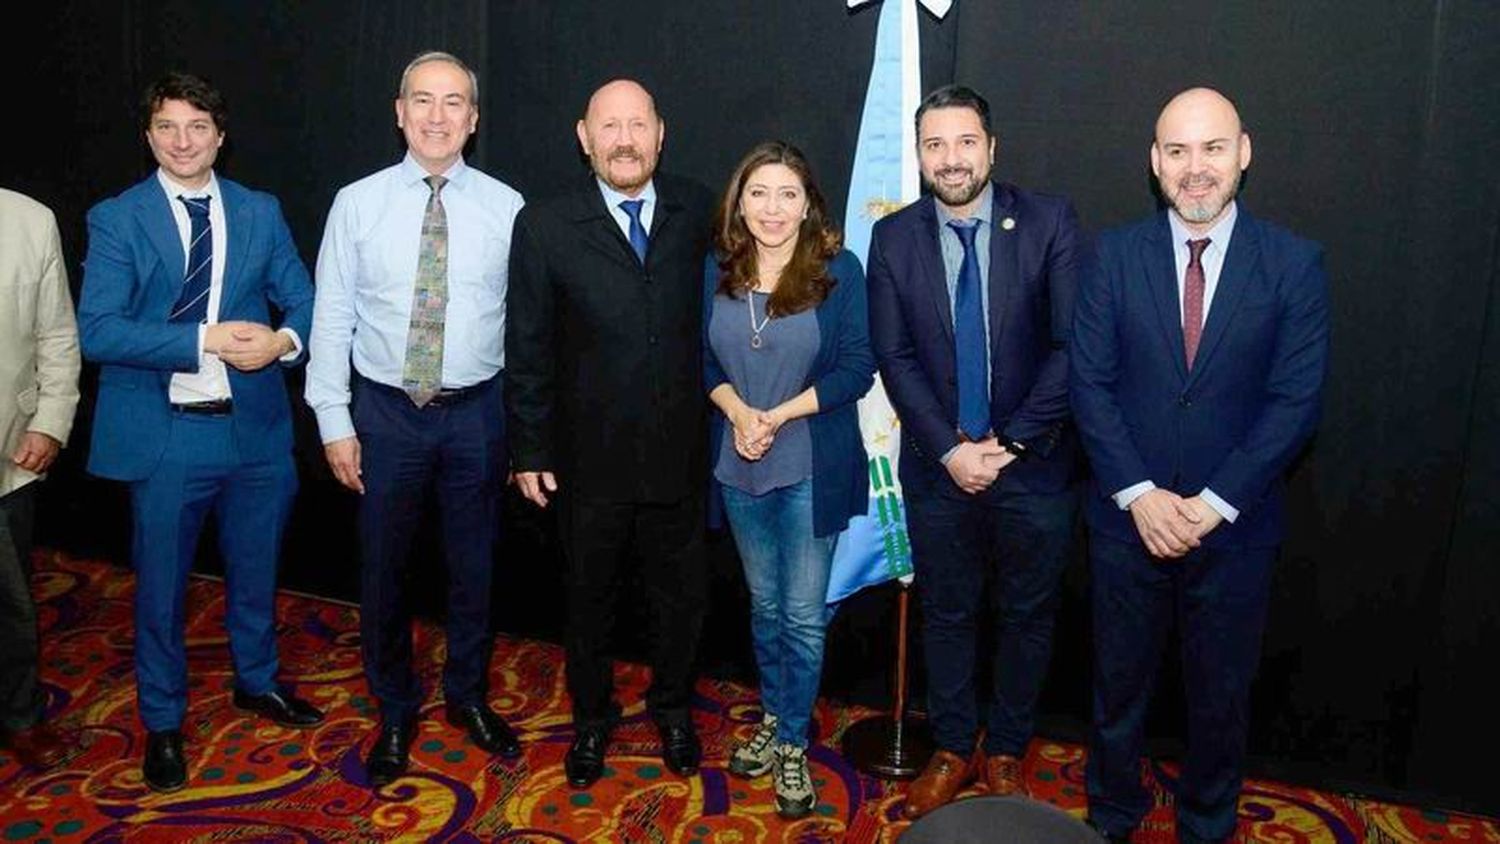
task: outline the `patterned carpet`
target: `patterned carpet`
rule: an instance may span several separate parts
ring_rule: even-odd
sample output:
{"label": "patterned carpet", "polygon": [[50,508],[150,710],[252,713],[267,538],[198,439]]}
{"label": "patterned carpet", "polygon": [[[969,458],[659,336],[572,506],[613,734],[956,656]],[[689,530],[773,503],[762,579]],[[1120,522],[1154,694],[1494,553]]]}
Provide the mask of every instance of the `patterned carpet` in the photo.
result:
{"label": "patterned carpet", "polygon": [[[733,682],[701,681],[694,715],[705,744],[704,772],[693,779],[676,778],[659,764],[655,733],[639,704],[647,673],[639,666],[621,665],[617,675],[629,707],[613,742],[607,777],[588,793],[566,787],[561,762],[570,738],[560,650],[552,645],[501,639],[492,668],[492,703],[522,734],[527,753],[513,764],[489,759],[441,719],[440,703],[431,703],[414,744],[411,775],[375,793],[366,784],[359,755],[377,718],[360,672],[356,608],[290,593],[278,599],[283,675],[301,694],[328,712],[327,722],[311,732],[291,731],[246,718],[229,704],[231,675],[222,622],[222,589],[213,579],[193,579],[188,598],[191,698],[187,725],[190,787],[171,795],[154,795],[143,786],[138,768],[143,739],[134,708],[131,618],[132,577],[108,564],[53,558],[40,561],[34,587],[42,600],[43,673],[53,722],[80,735],[80,748],[65,765],[37,776],[0,753],[0,841],[337,841],[410,840],[546,842],[892,842],[901,834],[902,788],[858,775],[837,755],[837,739],[848,724],[872,713],[823,701],[816,716],[822,740],[810,753],[822,803],[810,818],[787,824],[775,816],[768,780],[746,783],[726,775],[727,749],[759,719],[753,693]],[[1267,782],[1251,782],[1240,807],[1242,842],[1500,842],[1500,824],[1488,820],[1339,797]],[[1031,748],[1025,766],[1034,796],[1083,815],[1081,748],[1038,741]],[[1135,841],[1171,842],[1170,769],[1157,768],[1159,801]],[[427,687],[435,688],[442,638],[424,626],[416,637]]]}

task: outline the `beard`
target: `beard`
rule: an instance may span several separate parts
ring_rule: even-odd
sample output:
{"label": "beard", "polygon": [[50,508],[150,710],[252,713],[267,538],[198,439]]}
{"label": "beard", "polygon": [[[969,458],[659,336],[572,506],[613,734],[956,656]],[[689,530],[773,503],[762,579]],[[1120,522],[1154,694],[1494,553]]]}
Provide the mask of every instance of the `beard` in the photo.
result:
{"label": "beard", "polygon": [[[930,179],[924,172],[922,179],[925,186],[945,205],[951,207],[962,207],[976,199],[983,191],[988,181],[989,169],[977,175],[971,167],[949,167],[937,170]],[[967,174],[968,180],[957,185],[947,185],[939,181],[942,177],[958,173]]]}
{"label": "beard", "polygon": [[[639,148],[632,144],[617,146],[609,150],[607,154],[594,159],[593,168],[600,179],[613,188],[622,192],[629,192],[641,187],[651,180],[654,170],[654,161],[646,156]],[[611,170],[611,164],[618,161],[637,164],[639,169],[636,174],[626,177],[619,175]]]}
{"label": "beard", "polygon": [[[1226,207],[1236,197],[1241,177],[1241,171],[1236,169],[1226,185],[1215,176],[1199,177],[1184,176],[1175,183],[1175,188],[1167,194],[1167,198],[1182,219],[1187,222],[1200,225],[1210,223],[1218,219]],[[1206,181],[1211,183],[1218,189],[1201,199],[1191,199],[1186,196],[1186,192],[1189,187],[1195,187]]]}

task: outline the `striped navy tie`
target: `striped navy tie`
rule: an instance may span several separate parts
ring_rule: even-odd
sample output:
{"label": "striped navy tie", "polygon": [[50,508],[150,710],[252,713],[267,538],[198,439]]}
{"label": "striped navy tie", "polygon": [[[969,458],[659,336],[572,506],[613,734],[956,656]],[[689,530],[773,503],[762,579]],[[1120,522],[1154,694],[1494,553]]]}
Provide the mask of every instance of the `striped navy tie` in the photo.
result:
{"label": "striped navy tie", "polygon": [[180,294],[168,319],[173,322],[201,323],[206,321],[212,273],[212,230],[209,214],[210,196],[190,197],[178,195],[178,199],[184,203],[190,218],[190,237],[187,266]]}

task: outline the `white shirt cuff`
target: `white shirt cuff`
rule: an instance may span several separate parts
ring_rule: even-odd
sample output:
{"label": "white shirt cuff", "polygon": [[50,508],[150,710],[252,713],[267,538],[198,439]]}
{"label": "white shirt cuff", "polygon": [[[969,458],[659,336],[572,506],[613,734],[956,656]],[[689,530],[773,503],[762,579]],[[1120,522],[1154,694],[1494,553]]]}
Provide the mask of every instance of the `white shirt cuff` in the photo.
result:
{"label": "white shirt cuff", "polygon": [[1200,497],[1229,523],[1234,523],[1239,514],[1238,510],[1208,488],[1205,487],[1200,493]]}
{"label": "white shirt cuff", "polygon": [[293,344],[293,350],[279,358],[280,362],[285,363],[292,363],[301,355],[303,348],[303,344],[297,332],[289,327],[282,327],[277,331],[288,336],[291,340]]}
{"label": "white shirt cuff", "polygon": [[322,442],[326,445],[332,442],[354,436],[356,434],[348,404],[341,404],[320,409],[316,411],[316,415]]}
{"label": "white shirt cuff", "polygon": [[1131,503],[1145,493],[1157,488],[1151,480],[1145,480],[1127,487],[1113,494],[1112,498],[1120,510],[1128,510]]}

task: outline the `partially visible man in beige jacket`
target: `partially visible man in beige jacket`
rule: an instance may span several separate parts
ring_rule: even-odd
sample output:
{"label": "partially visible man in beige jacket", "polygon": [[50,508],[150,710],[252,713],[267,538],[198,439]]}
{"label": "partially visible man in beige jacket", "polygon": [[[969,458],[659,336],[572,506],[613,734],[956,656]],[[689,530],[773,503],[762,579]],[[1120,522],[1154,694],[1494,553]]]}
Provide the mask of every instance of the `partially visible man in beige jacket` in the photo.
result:
{"label": "partially visible man in beige jacket", "polygon": [[36,480],[49,468],[69,436],[78,399],[79,351],[77,328],[54,216],[48,208],[21,194],[0,189],[0,746],[10,750],[25,764],[42,769],[59,763],[67,753],[61,738],[42,722],[42,696],[39,688],[37,618],[29,587],[31,542]]}

